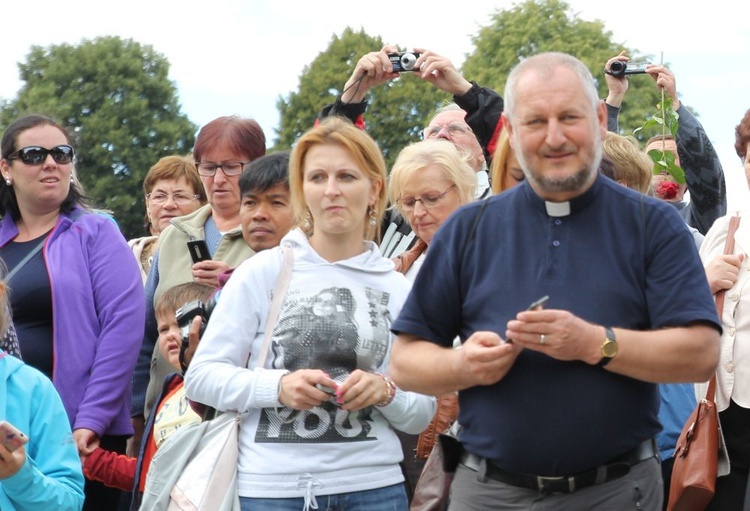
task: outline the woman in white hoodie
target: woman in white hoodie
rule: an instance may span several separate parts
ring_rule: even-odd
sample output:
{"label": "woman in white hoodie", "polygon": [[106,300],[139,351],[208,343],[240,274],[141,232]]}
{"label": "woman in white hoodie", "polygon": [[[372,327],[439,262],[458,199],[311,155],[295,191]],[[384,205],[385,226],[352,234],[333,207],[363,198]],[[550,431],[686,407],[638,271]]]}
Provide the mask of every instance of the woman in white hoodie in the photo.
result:
{"label": "woman in white hoodie", "polygon": [[365,133],[344,120],[331,117],[302,136],[297,142],[290,161],[290,188],[298,226],[281,241],[294,252],[293,272],[262,370],[254,368],[263,340],[272,292],[282,268],[283,254],[279,248],[261,252],[238,267],[222,293],[185,380],[188,398],[220,409],[245,412],[241,425],[238,488],[243,511],[258,510],[342,509],[351,510],[406,510],[408,506],[399,463],[403,455],[394,429],[417,434],[427,426],[435,411],[435,398],[398,390],[387,375],[392,338],[388,325],[398,315],[411,285],[379,251],[373,240],[386,203],[386,166],[375,142]]}

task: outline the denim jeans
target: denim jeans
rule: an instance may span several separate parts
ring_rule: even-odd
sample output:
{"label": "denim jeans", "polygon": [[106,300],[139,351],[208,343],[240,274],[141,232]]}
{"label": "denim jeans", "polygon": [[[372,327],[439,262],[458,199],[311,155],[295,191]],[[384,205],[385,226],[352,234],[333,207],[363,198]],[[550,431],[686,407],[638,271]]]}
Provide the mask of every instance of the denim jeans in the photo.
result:
{"label": "denim jeans", "polygon": [[[318,506],[317,511],[408,511],[408,503],[403,483],[371,490],[348,493],[320,496],[315,497]],[[240,497],[241,511],[302,511],[305,507],[305,499],[301,497],[297,498],[285,498],[273,499]]]}

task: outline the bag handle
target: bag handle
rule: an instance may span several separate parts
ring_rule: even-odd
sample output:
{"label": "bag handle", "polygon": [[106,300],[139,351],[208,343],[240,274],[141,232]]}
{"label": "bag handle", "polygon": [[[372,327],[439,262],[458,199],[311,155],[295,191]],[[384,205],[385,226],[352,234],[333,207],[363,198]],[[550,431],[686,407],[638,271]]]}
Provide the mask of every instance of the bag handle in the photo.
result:
{"label": "bag handle", "polygon": [[[293,267],[293,249],[289,246],[281,246],[281,251],[284,257],[280,274],[272,293],[271,302],[265,330],[264,341],[260,351],[259,356],[256,362],[256,368],[262,368],[267,356],[274,327],[275,327],[291,276]],[[249,360],[249,354],[245,366],[246,367]]]}
{"label": "bag handle", "polygon": [[[291,247],[287,246],[281,246],[280,248],[284,258],[279,276],[272,293],[270,310],[267,321],[263,344],[260,351],[258,360],[255,365],[254,369],[262,368],[266,358],[270,344],[273,328],[278,318],[280,310],[291,276],[293,264],[293,251]],[[201,413],[203,421],[213,420],[220,413],[213,407],[205,406],[203,412]],[[249,351],[243,367],[247,367],[252,353]]]}
{"label": "bag handle", "polygon": [[[730,221],[723,254],[728,255],[733,254],[735,245],[735,234],[740,222],[740,216],[736,215],[730,218]],[[726,292],[726,289],[721,289],[715,295],[715,302],[720,321],[723,313],[724,300]],[[714,375],[709,382],[705,399],[712,402],[714,401],[715,397],[716,375]]]}

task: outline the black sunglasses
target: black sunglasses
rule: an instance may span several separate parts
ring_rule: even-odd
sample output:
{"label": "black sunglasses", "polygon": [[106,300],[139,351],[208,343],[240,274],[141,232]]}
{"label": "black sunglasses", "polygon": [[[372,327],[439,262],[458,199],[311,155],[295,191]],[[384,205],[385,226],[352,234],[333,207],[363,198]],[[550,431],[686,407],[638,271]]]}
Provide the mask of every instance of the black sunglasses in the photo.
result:
{"label": "black sunglasses", "polygon": [[68,145],[59,145],[50,149],[38,146],[28,146],[20,149],[8,156],[8,160],[19,159],[26,165],[38,165],[43,163],[46,159],[48,155],[51,155],[54,161],[59,164],[67,164],[72,162],[74,155],[74,149]]}

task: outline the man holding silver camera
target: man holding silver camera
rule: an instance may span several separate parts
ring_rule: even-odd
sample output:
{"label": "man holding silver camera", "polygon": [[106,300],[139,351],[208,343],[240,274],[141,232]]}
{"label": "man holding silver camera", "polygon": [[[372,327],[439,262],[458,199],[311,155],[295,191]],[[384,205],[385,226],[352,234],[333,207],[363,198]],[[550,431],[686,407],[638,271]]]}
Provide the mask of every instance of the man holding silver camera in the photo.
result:
{"label": "man holding silver camera", "polygon": [[[321,118],[333,115],[346,117],[364,129],[363,115],[367,106],[365,99],[368,91],[400,76],[400,72],[412,71],[416,76],[432,84],[440,90],[453,95],[453,102],[438,109],[422,133],[425,140],[446,140],[452,142],[467,158],[477,177],[477,187],[474,198],[483,199],[491,194],[487,165],[494,150],[494,143],[502,126],[500,121],[503,108],[503,100],[496,92],[466,80],[449,59],[429,50],[416,49],[412,52],[399,52],[395,46],[386,45],[379,51],[369,53],[360,58],[343,90],[334,103],[325,107],[320,114]],[[381,250],[386,257],[394,257],[406,250],[416,241],[416,237],[403,219],[388,219],[381,244]]]}

